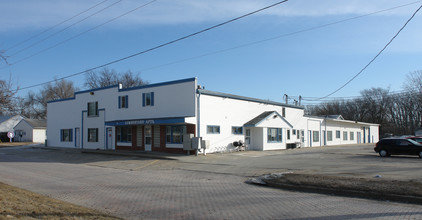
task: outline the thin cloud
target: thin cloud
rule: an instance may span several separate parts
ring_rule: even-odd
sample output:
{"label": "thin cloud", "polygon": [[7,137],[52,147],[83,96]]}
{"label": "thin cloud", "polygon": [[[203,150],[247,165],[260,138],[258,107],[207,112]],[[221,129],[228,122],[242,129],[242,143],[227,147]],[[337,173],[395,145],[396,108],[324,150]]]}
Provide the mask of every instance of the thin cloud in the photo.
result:
{"label": "thin cloud", "polygon": [[[263,1],[259,0],[203,0],[199,1],[183,0],[176,1],[170,0],[160,0],[144,9],[124,17],[109,25],[122,25],[126,26],[153,25],[211,22],[222,20],[238,15],[246,13],[276,2],[267,0]],[[0,16],[0,32],[17,30],[47,28],[76,14],[94,4],[92,1],[78,0],[69,1],[65,0],[48,1],[42,0],[23,0],[19,1],[0,1],[0,7],[1,11]],[[355,0],[291,0],[283,5],[261,13],[257,16],[267,15],[284,17],[297,16],[320,16],[360,14],[364,14],[395,6],[402,4],[410,3],[416,1],[377,0],[379,1]],[[124,13],[144,3],[144,1],[126,0],[109,9],[106,13],[99,14],[88,21],[84,25],[91,25],[94,23],[99,23]],[[383,15],[407,15],[413,8],[409,6],[403,8],[387,12]]]}

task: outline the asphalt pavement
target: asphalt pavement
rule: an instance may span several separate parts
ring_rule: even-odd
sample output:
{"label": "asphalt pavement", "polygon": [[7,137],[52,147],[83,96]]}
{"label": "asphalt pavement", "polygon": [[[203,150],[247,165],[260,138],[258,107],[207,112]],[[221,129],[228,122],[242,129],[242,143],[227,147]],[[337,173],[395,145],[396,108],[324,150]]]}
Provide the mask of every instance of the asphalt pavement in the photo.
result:
{"label": "asphalt pavement", "polygon": [[95,209],[127,219],[375,219],[422,219],[422,206],[416,205],[319,194],[287,191],[268,187],[257,186],[245,183],[249,178],[269,173],[291,172],[314,173],[322,173],[328,175],[359,176],[371,178],[378,174],[382,178],[393,178],[404,180],[421,181],[420,160],[416,157],[401,157],[379,158],[372,150],[373,146],[364,145],[349,147],[344,146],[260,152],[251,151],[220,154],[212,154],[196,156],[164,155],[168,159],[154,158],[147,158],[137,155],[124,156],[80,153],[80,150],[70,149],[64,150],[39,147],[0,148],[0,181],[12,185],[26,189],[58,199]]}

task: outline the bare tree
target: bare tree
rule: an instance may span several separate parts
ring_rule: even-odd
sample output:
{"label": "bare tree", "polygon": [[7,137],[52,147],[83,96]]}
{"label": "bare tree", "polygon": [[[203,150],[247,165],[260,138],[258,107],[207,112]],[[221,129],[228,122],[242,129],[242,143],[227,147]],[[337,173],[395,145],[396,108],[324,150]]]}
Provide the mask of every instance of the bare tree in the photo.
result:
{"label": "bare tree", "polygon": [[7,58],[9,57],[5,55],[5,50],[0,50],[0,62],[4,62],[4,63],[8,64]]}
{"label": "bare tree", "polygon": [[38,93],[29,92],[24,103],[25,110],[21,113],[27,117],[32,118],[45,119],[47,115],[47,102],[49,101],[68,98],[73,97],[75,92],[78,90],[73,84],[73,82],[62,79],[63,80],[57,80],[53,83],[49,83],[44,86]]}
{"label": "bare tree", "polygon": [[16,101],[15,100],[15,96],[18,91],[19,88],[13,89],[13,83],[12,85],[11,74],[8,81],[2,80],[0,80],[0,113],[3,114],[13,114],[15,110],[15,105]]}
{"label": "bare tree", "polygon": [[130,70],[124,73],[118,73],[112,69],[105,68],[97,72],[93,71],[90,71],[86,73],[85,85],[88,89],[92,89],[105,87],[119,84],[120,83],[122,84],[123,88],[127,88],[145,85],[149,83],[143,80],[138,74],[133,74]]}

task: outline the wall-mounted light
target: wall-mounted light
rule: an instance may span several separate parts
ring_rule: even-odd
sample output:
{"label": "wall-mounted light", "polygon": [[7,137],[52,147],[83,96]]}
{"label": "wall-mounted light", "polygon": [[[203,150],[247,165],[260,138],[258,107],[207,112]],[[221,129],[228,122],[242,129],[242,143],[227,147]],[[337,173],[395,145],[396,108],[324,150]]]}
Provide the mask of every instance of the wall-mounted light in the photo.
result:
{"label": "wall-mounted light", "polygon": [[93,90],[91,93],[90,91],[90,95],[94,95],[94,94]]}
{"label": "wall-mounted light", "polygon": [[274,115],[273,117],[274,119],[277,118],[277,115]]}

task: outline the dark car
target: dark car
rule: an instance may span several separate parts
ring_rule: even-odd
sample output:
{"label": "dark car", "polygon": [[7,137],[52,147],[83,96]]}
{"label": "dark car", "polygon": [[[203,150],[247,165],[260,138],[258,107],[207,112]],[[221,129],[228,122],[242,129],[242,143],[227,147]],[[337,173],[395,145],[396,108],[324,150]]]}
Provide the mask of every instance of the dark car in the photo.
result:
{"label": "dark car", "polygon": [[416,136],[412,136],[410,137],[406,137],[406,139],[410,139],[422,144],[422,137]]}
{"label": "dark car", "polygon": [[422,144],[419,143],[411,139],[397,138],[388,138],[384,139],[381,139],[377,144],[376,142],[376,147],[373,149],[382,157],[384,157],[392,155],[418,155],[421,159],[422,157]]}

